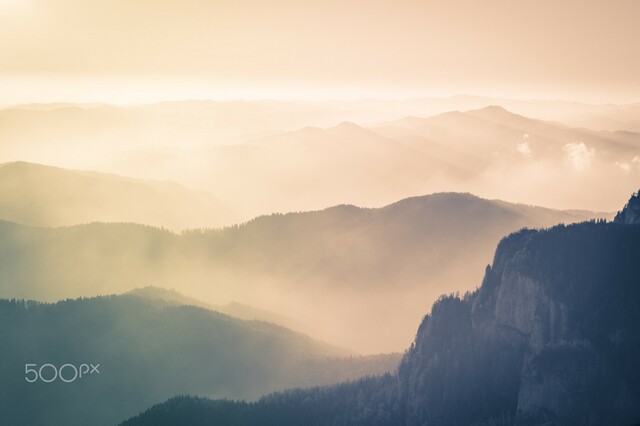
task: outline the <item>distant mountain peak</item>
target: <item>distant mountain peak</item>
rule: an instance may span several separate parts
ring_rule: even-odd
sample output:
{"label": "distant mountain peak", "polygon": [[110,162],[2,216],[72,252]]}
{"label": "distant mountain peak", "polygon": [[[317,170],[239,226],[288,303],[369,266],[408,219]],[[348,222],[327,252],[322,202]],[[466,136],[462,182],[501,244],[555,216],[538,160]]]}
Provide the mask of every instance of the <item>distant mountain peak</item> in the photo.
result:
{"label": "distant mountain peak", "polygon": [[34,169],[38,168],[42,169],[55,170],[63,170],[57,167],[42,164],[38,164],[26,161],[18,160],[20,161],[12,161],[0,163],[0,168],[13,171],[21,170]]}
{"label": "distant mountain peak", "polygon": [[335,126],[331,128],[335,129],[363,129],[360,126],[352,122],[348,121],[343,121]]}
{"label": "distant mountain peak", "polygon": [[478,116],[487,117],[515,117],[524,118],[524,117],[514,113],[510,111],[499,105],[491,105],[478,109],[467,111],[467,113]]}
{"label": "distant mountain peak", "polygon": [[182,304],[201,305],[203,304],[196,299],[188,297],[172,288],[172,289],[150,285],[148,286],[135,288],[125,293],[126,295],[135,296],[148,299],[155,299],[167,302],[173,302]]}
{"label": "distant mountain peak", "polygon": [[499,105],[491,105],[483,108],[466,111],[465,114],[480,119],[500,124],[509,126],[522,127],[523,129],[531,125],[539,122],[540,121],[510,111]]}
{"label": "distant mountain peak", "polygon": [[640,224],[640,191],[633,194],[627,203],[624,207],[616,216],[614,220],[615,223],[628,224]]}
{"label": "distant mountain peak", "polygon": [[370,134],[370,131],[352,122],[344,121],[332,127],[326,129],[326,131],[334,134],[343,135],[358,134],[365,133]]}
{"label": "distant mountain peak", "polygon": [[508,110],[503,107],[499,105],[490,105],[488,106],[487,106],[478,110],[479,111],[483,111],[481,110],[488,111],[501,112],[505,112],[510,113]]}

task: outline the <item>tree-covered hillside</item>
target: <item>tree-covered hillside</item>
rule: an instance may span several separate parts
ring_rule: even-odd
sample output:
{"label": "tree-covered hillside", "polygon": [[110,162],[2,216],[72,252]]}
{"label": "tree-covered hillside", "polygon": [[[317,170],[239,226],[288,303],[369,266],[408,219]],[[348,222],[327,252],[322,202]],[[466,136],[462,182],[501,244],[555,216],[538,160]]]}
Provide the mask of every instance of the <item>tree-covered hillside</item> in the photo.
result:
{"label": "tree-covered hillside", "polygon": [[[62,425],[110,425],[140,411],[154,402],[182,393],[193,393],[215,397],[253,399],[265,393],[290,387],[324,384],[395,370],[400,356],[396,354],[365,357],[352,356],[346,351],[269,323],[240,320],[206,309],[132,295],[60,301],[54,304],[0,299],[0,335],[3,341],[0,362],[0,424],[15,425],[57,424]],[[61,380],[74,378],[73,367],[63,367],[59,377],[48,383],[56,375],[52,367],[43,367],[40,380],[30,383],[36,373],[25,371],[39,368],[49,363],[59,369],[64,365],[100,364],[99,374],[90,374],[67,383]]]}

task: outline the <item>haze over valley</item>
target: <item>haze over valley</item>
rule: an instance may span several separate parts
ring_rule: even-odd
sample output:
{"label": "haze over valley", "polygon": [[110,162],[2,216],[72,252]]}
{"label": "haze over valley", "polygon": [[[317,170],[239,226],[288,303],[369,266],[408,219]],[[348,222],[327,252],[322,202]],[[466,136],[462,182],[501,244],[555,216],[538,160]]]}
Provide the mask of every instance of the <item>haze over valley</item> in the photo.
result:
{"label": "haze over valley", "polygon": [[640,183],[640,1],[609,2],[476,0],[320,1],[162,1],[0,0],[0,425],[49,426],[348,425],[352,426],[640,424],[640,336],[639,323]]}
{"label": "haze over valley", "polygon": [[481,199],[469,194],[443,193],[403,200],[380,209],[366,209],[345,205],[314,212],[281,214],[260,217],[242,225],[210,231],[190,231],[180,234],[136,224],[99,223],[52,229],[0,222],[2,293],[16,297],[52,301],[64,298],[124,292],[145,285],[175,288],[213,305],[225,304],[235,301],[290,317],[300,330],[327,341],[364,353],[403,351],[413,337],[411,327],[423,314],[425,304],[446,292],[472,290],[478,282],[497,242],[505,235],[524,227],[536,228],[609,216],[579,211],[560,211]]}
{"label": "haze over valley", "polygon": [[[458,96],[450,99],[429,99],[410,101],[375,101],[343,103],[304,102],[295,115],[296,102],[216,102],[196,101],[130,106],[85,105],[35,105],[0,110],[0,162],[25,161],[72,169],[116,174],[140,180],[172,181],[193,190],[208,192],[209,201],[201,194],[199,213],[160,220],[147,212],[148,221],[132,215],[130,220],[178,229],[231,225],[264,214],[322,209],[337,204],[354,204],[366,207],[380,207],[406,197],[444,191],[471,192],[480,196],[563,209],[577,208],[611,212],[635,186],[640,173],[640,135],[630,123],[640,115],[640,105],[599,106],[558,103],[558,110],[574,110],[573,116],[566,112],[540,120],[517,114],[491,102],[514,106],[515,110],[541,110],[540,103]],[[357,120],[375,106],[377,121]],[[607,126],[584,127],[589,120],[609,122]],[[179,200],[178,205],[187,207],[194,200]],[[615,188],[602,183],[617,180]],[[436,115],[418,115],[421,109]],[[96,216],[96,220],[109,220],[109,216]],[[418,112],[407,112],[415,103]],[[458,111],[471,105],[483,107]],[[541,103],[552,110],[553,102]]]}

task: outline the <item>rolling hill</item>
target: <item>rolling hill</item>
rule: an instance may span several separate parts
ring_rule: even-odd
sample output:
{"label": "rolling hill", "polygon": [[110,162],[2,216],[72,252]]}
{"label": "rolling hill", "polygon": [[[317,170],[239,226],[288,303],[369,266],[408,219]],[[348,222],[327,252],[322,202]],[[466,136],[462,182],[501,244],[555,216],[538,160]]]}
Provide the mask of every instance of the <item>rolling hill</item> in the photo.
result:
{"label": "rolling hill", "polygon": [[125,294],[170,304],[179,305],[190,305],[212,310],[242,320],[267,322],[273,324],[296,329],[301,327],[294,320],[285,316],[234,301],[221,305],[214,306],[191,297],[186,296],[178,292],[174,289],[167,289],[159,287],[148,286],[146,287],[133,289]]}
{"label": "rolling hill", "polygon": [[[178,393],[195,393],[220,398],[253,399],[264,393],[288,387],[324,384],[394,370],[400,355],[384,355],[368,357],[353,357],[346,351],[269,323],[238,320],[215,311],[171,301],[131,295],[60,301],[54,304],[0,299],[0,332],[3,342],[3,354],[0,360],[0,398],[3,408],[0,412],[0,424],[18,424],[111,425],[123,418],[134,414],[153,402]],[[53,379],[52,367],[39,368],[49,363],[59,368],[69,363],[78,368],[83,363],[97,365],[99,373],[85,375],[76,379],[72,367],[63,368],[62,377],[69,382]],[[26,364],[34,364],[48,383],[38,379],[32,383],[25,380]]]}
{"label": "rolling hill", "polygon": [[144,181],[131,179],[114,175],[91,172],[70,170],[23,162],[0,164],[0,219],[32,226],[53,227],[69,226],[93,222],[131,222],[177,230],[188,228],[215,227],[234,223],[239,218],[219,201],[206,192],[190,190],[174,182]]}

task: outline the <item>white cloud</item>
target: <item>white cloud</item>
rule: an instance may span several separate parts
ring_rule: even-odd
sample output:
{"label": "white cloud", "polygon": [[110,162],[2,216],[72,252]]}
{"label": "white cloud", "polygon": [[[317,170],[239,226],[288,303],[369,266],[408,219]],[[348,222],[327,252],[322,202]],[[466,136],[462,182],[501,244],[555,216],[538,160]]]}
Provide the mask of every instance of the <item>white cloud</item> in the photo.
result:
{"label": "white cloud", "polygon": [[626,173],[630,172],[632,167],[630,163],[625,161],[618,161],[617,160],[616,165],[621,170]]}
{"label": "white cloud", "polygon": [[636,155],[629,161],[616,161],[615,164],[619,169],[626,173],[628,173],[634,170],[640,170],[640,157]]}
{"label": "white cloud", "polygon": [[530,156],[532,152],[529,144],[526,140],[517,144],[517,151],[521,153],[524,156]]}
{"label": "white cloud", "polygon": [[578,143],[571,143],[564,145],[563,149],[567,156],[567,160],[572,166],[575,170],[581,171],[585,169],[590,166],[596,152],[594,148],[590,149],[582,142]]}
{"label": "white cloud", "polygon": [[531,148],[528,141],[530,137],[529,134],[523,134],[522,139],[522,141],[518,143],[517,144],[516,148],[519,153],[526,157],[530,156],[532,153]]}

